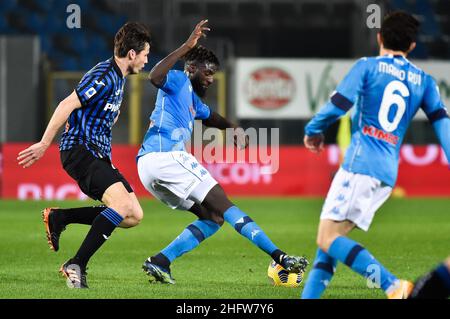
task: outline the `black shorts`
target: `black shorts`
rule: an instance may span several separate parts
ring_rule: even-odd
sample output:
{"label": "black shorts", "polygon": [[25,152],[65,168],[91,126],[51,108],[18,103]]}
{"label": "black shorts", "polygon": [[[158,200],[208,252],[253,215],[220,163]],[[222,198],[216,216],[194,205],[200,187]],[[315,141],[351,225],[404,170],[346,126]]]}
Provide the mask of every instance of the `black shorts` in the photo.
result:
{"label": "black shorts", "polygon": [[63,168],[78,184],[83,193],[96,200],[101,200],[106,189],[110,186],[121,181],[129,193],[133,193],[133,190],[129,184],[119,171],[111,165],[109,158],[104,158],[100,159],[95,157],[83,144],[81,144],[69,150],[60,152],[60,156]]}

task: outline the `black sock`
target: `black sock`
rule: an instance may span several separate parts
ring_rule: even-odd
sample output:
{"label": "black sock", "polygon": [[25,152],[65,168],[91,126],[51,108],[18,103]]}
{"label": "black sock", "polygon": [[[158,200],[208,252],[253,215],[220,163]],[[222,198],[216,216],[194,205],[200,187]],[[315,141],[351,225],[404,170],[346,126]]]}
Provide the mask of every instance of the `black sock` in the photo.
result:
{"label": "black sock", "polygon": [[53,209],[58,213],[55,215],[62,224],[67,225],[74,223],[79,224],[91,225],[96,217],[103,211],[108,207],[105,206],[94,206],[90,207],[85,207],[62,209]]}
{"label": "black sock", "polygon": [[156,264],[166,269],[169,269],[170,267],[170,260],[164,255],[162,253],[158,253],[157,255],[151,257],[151,262]]}
{"label": "black sock", "polygon": [[[444,265],[440,265],[440,266],[431,272],[427,274],[421,278],[416,282],[413,290],[409,298],[412,299],[446,299],[450,296],[450,292],[449,283],[446,283],[444,277],[443,279],[442,273],[446,273],[447,281],[450,276],[448,269]],[[441,272],[440,276],[439,272]]]}
{"label": "black sock", "polygon": [[280,257],[285,254],[284,252],[278,249],[274,251],[271,255],[272,259],[276,262],[279,263],[280,261]]}
{"label": "black sock", "polygon": [[100,214],[95,218],[89,231],[85,239],[79,249],[74,258],[79,260],[81,266],[85,267],[92,256],[103,244],[109,237],[113,231],[123,219],[120,215],[111,208],[107,208]]}

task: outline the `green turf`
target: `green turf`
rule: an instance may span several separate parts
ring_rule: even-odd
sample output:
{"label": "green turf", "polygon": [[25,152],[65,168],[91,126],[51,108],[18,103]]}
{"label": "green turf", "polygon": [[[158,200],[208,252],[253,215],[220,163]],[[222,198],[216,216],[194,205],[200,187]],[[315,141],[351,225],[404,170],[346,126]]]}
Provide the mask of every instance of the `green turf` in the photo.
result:
{"label": "green turf", "polygon": [[[302,289],[271,287],[266,276],[270,258],[233,230],[229,225],[225,225],[216,235],[202,243],[197,249],[175,261],[171,270],[178,284],[172,286],[149,284],[145,275],[141,270],[141,264],[145,258],[163,248],[185,228],[194,218],[188,213],[170,210],[157,201],[142,201],[145,217],[140,226],[126,230],[118,229],[90,262],[88,273],[89,290],[69,290],[58,273],[59,265],[75,253],[89,227],[82,225],[70,225],[62,235],[60,252],[54,253],[48,249],[40,213],[43,207],[54,205],[65,207],[87,205],[80,202],[34,202],[0,201],[0,298],[264,298],[298,298]],[[389,269],[402,278],[415,279],[449,254],[450,230],[449,199],[390,199],[379,211],[369,232],[355,231],[351,236],[361,243]],[[254,219],[281,249],[293,254],[306,254],[312,261],[315,251],[315,237],[322,199],[281,199],[236,199],[236,203]],[[348,270],[345,266],[339,264],[337,273],[324,297],[329,298],[384,298],[384,294],[378,289],[368,289],[364,279]]]}

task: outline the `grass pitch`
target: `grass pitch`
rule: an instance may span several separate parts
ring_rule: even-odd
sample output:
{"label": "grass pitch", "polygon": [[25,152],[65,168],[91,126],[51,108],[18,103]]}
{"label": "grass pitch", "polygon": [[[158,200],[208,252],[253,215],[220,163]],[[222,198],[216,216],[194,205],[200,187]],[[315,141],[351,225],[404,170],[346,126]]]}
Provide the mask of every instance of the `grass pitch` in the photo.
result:
{"label": "grass pitch", "polygon": [[[176,285],[149,284],[146,276],[141,270],[141,265],[145,258],[157,252],[168,244],[191,222],[195,220],[195,216],[186,212],[172,211],[154,200],[143,200],[142,204],[146,215],[140,226],[130,229],[118,229],[91,260],[88,271],[89,290],[71,290],[66,287],[65,281],[58,273],[59,266],[75,253],[88,230],[88,225],[70,225],[62,235],[60,251],[56,253],[48,249],[40,212],[42,208],[50,206],[71,207],[90,205],[92,202],[34,202],[0,201],[0,298],[175,298],[179,299],[198,298],[279,298],[294,299],[299,298],[303,284],[299,289],[272,287],[267,280],[267,269],[270,258],[237,233],[227,223],[212,237],[204,241],[198,248],[176,260],[172,266],[172,274],[177,281]],[[450,254],[450,199],[390,199],[378,212],[369,233],[356,230],[351,237],[361,243],[392,272],[402,278],[414,280]],[[301,199],[291,198],[259,199],[236,199],[235,203],[253,218],[280,248],[292,254],[304,254],[313,262],[316,248],[315,239],[322,199]],[[385,298],[381,290],[368,288],[364,279],[340,263],[336,274],[323,298]]]}

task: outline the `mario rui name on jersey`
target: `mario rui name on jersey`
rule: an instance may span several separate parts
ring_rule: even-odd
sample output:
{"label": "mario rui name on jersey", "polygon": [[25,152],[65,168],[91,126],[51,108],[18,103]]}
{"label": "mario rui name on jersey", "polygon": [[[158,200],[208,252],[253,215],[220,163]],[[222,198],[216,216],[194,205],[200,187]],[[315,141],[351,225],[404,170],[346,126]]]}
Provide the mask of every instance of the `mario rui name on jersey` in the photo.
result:
{"label": "mario rui name on jersey", "polygon": [[403,70],[396,68],[395,65],[388,63],[379,61],[378,66],[378,70],[379,72],[391,75],[402,81],[403,81],[407,78],[408,82],[409,82],[415,85],[421,85],[422,81],[422,77],[420,73],[416,73],[411,71],[406,72]]}

